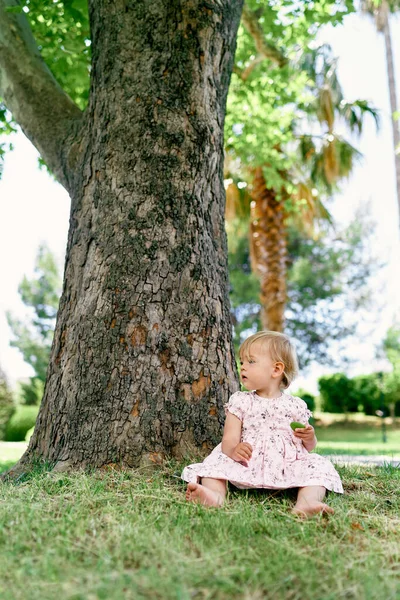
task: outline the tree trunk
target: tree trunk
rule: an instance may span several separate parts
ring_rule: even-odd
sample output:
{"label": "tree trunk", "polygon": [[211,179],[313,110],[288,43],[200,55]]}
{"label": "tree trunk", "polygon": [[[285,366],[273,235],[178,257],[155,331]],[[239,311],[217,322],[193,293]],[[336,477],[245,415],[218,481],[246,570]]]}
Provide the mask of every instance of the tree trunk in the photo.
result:
{"label": "tree trunk", "polygon": [[135,467],[203,448],[206,452],[219,441],[224,418],[223,404],[238,385],[231,339],[228,290],[222,166],[225,106],[242,3],[238,0],[168,1],[89,0],[92,35],[92,76],[90,100],[79,135],[70,149],[66,176],[72,202],[64,281],[45,392],[34,434],[19,469],[37,457],[52,462],[58,470],[90,465],[96,467],[112,463]]}
{"label": "tree trunk", "polygon": [[394,66],[392,45],[389,21],[390,12],[385,1],[386,9],[383,29],[385,44],[387,68],[390,102],[391,114],[392,130],[394,150],[396,185],[397,202],[398,206],[399,224],[400,226],[400,144],[399,123],[395,116],[398,110]]}
{"label": "tree trunk", "polygon": [[272,189],[267,188],[265,179],[260,166],[256,171],[253,183],[250,227],[250,247],[252,267],[256,274],[260,277],[261,287],[261,319],[263,328],[282,332],[284,328],[284,315],[287,298],[286,284],[287,266],[287,247],[284,206],[282,201],[276,200],[276,192]]}

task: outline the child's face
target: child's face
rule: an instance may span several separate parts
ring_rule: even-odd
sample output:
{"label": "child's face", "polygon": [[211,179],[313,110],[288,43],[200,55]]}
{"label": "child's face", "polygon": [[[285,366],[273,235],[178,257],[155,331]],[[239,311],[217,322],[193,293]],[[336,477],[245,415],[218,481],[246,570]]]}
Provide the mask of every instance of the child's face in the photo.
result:
{"label": "child's face", "polygon": [[280,383],[282,378],[283,364],[272,360],[268,347],[258,342],[254,342],[250,348],[248,357],[244,356],[241,357],[241,379],[244,386],[249,390],[261,390],[272,383]]}

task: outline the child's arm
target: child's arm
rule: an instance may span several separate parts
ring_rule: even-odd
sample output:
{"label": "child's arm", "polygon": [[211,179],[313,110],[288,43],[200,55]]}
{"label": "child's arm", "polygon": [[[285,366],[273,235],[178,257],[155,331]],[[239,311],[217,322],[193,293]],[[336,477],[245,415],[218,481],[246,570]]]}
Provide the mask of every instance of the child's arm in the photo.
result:
{"label": "child's arm", "polygon": [[246,442],[240,442],[242,425],[240,419],[231,413],[228,412],[226,417],[222,442],[222,452],[237,462],[246,461],[250,459],[252,454],[252,446]]}

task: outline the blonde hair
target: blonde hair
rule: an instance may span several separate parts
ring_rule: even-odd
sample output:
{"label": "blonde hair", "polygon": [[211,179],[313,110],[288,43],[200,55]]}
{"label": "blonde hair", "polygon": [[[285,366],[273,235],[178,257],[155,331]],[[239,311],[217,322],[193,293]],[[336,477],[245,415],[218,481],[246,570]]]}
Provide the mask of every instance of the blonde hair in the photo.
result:
{"label": "blonde hair", "polygon": [[273,362],[283,362],[284,368],[281,384],[286,390],[298,374],[298,364],[296,352],[293,344],[288,336],[279,332],[271,331],[261,331],[247,338],[241,345],[239,350],[240,358],[244,357],[249,360],[250,353],[250,349],[253,343],[260,342],[267,347]]}

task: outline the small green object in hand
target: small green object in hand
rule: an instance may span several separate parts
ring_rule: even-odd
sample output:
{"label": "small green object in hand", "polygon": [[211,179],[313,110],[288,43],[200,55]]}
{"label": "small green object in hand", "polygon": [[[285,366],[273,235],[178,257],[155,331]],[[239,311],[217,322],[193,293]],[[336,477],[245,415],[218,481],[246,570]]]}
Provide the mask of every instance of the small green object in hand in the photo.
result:
{"label": "small green object in hand", "polygon": [[303,428],[307,427],[303,424],[299,422],[291,422],[290,424],[290,428],[291,426],[292,430],[294,430],[298,428]]}

